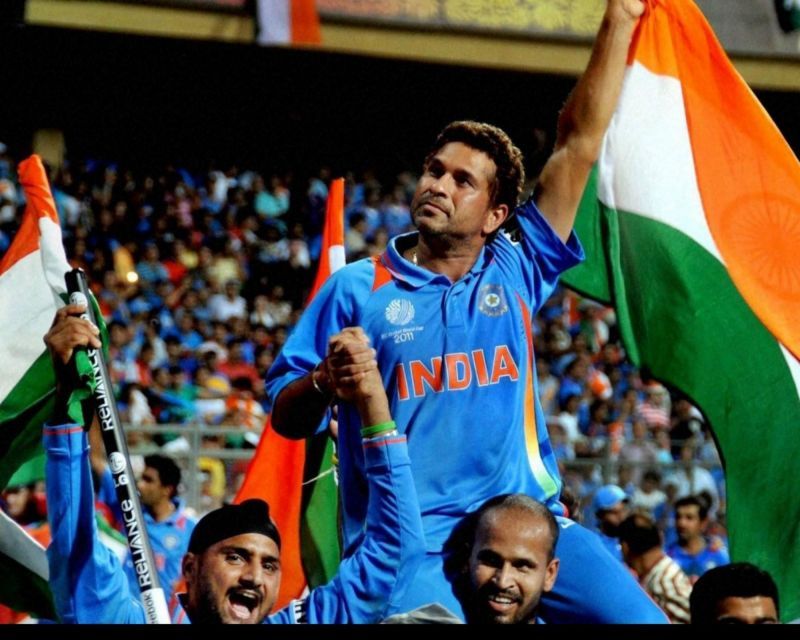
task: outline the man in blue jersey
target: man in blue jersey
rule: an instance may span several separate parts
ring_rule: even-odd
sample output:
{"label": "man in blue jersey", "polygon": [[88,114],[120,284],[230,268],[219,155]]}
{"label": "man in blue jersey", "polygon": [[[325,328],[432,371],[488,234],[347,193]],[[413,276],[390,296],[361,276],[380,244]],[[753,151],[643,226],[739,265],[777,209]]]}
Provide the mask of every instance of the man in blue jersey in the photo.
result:
{"label": "man in blue jersey", "polygon": [[[581,261],[584,254],[572,231],[577,208],[618,99],[632,35],[645,6],[643,0],[609,0],[588,66],[560,115],[556,148],[541,173],[534,198],[517,207],[524,180],[521,154],[503,131],[484,123],[456,122],[443,129],[425,160],[411,208],[417,232],[394,238],[383,256],[353,263],[334,274],[308,307],[270,371],[266,385],[273,402],[272,425],[285,436],[299,438],[323,430],[337,388],[353,383],[377,360],[390,399],[392,414],[408,438],[428,552],[418,582],[405,598],[393,599],[398,613],[435,601],[457,612],[461,609],[445,576],[446,543],[458,521],[494,495],[522,492],[548,505],[556,515],[564,513],[558,502],[561,483],[535,387],[532,317],[551,293],[561,272]],[[551,621],[665,621],[622,567],[603,551],[594,535],[569,522],[563,522],[560,540],[561,575],[551,596],[543,604],[543,616]],[[355,551],[362,537],[366,509],[363,458],[359,444],[359,418],[351,408],[339,406],[339,449],[345,557]],[[328,349],[328,337],[349,326],[362,326],[369,339],[340,350]],[[594,580],[613,583],[620,597],[611,608],[600,601],[607,591],[591,584]],[[499,231],[514,210],[520,238],[514,242]],[[597,558],[597,575],[586,572],[586,558]]]}
{"label": "man in blue jersey", "polygon": [[596,492],[592,503],[596,519],[597,533],[606,549],[621,562],[623,561],[620,543],[618,536],[619,527],[629,514],[628,504],[629,499],[622,488],[613,484],[601,486]]}
{"label": "man in blue jersey", "polygon": [[[389,600],[408,588],[425,552],[418,503],[410,470],[405,437],[396,433],[379,373],[375,367],[361,376],[358,383],[337,389],[340,397],[354,406],[366,427],[362,438],[369,497],[369,513],[362,547],[342,563],[334,580],[265,620],[276,623],[372,623],[387,617]],[[143,606],[134,595],[115,555],[98,540],[86,432],[68,419],[66,407],[71,385],[70,363],[74,350],[80,346],[100,347],[97,329],[79,316],[85,307],[73,305],[60,309],[45,339],[56,371],[57,397],[53,423],[44,427],[48,510],[52,539],[48,552],[51,590],[60,621],[75,623],[144,623],[146,618]],[[173,606],[172,622],[260,624],[272,609],[280,586],[280,537],[263,500],[248,500],[239,505],[227,505],[206,515],[196,524],[181,566],[187,589]],[[358,329],[348,329],[331,338],[331,349],[338,350],[363,337]]]}
{"label": "man in blue jersey", "polygon": [[[148,534],[161,585],[168,597],[172,595],[173,589],[181,574],[181,561],[187,549],[190,537],[196,523],[196,518],[187,508],[184,502],[178,495],[178,489],[181,479],[181,470],[170,457],[154,454],[145,457],[143,470],[137,484]],[[132,591],[137,588],[138,581],[133,559],[129,553],[124,565]],[[110,469],[106,468],[103,472],[105,476],[101,481],[109,482],[114,487]],[[113,509],[121,516],[115,495]]]}
{"label": "man in blue jersey", "polygon": [[707,538],[705,533],[709,523],[709,502],[701,496],[688,496],[676,501],[674,506],[675,516],[675,527],[678,541],[666,548],[666,552],[681,568],[693,583],[707,571],[715,567],[728,564],[730,559],[726,548],[718,538]]}

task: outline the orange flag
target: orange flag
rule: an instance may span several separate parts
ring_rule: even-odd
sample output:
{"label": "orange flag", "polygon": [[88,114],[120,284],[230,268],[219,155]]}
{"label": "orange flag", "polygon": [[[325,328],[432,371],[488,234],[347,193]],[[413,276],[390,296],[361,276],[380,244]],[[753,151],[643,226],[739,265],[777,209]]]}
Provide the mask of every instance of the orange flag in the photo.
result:
{"label": "orange flag", "polygon": [[[277,610],[300,596],[308,585],[301,559],[301,512],[304,470],[306,458],[306,440],[288,440],[275,432],[268,415],[263,433],[242,485],[234,500],[238,503],[249,498],[261,498],[269,503],[271,515],[281,535],[282,582],[276,606]],[[311,301],[328,277],[345,264],[344,240],[344,178],[338,178],[331,183],[328,199],[319,264],[316,278],[307,302]]]}

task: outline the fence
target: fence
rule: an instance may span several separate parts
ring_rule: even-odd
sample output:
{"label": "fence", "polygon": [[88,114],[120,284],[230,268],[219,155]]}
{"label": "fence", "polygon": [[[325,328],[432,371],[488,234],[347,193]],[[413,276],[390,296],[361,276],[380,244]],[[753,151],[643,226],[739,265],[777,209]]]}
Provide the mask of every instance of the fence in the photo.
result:
{"label": "fence", "polygon": [[[182,494],[188,506],[199,512],[205,511],[208,506],[203,504],[203,484],[207,479],[199,463],[200,458],[209,458],[222,461],[225,465],[226,487],[225,499],[231,499],[235,493],[237,477],[234,467],[235,463],[251,461],[255,448],[216,448],[203,446],[207,436],[241,440],[244,434],[254,432],[244,427],[231,426],[215,427],[202,424],[166,424],[154,426],[138,426],[124,425],[130,443],[143,435],[150,441],[130,444],[129,449],[131,455],[165,454],[175,459],[184,471],[182,482],[183,486]],[[620,466],[625,465],[634,469],[657,469],[663,478],[686,464],[677,462],[671,464],[623,463],[610,457],[578,458],[562,462],[562,468],[568,473],[575,473],[587,476],[591,475],[601,483],[618,482]],[[718,478],[722,478],[722,468],[717,464],[695,462],[691,464],[709,469]],[[178,439],[162,445],[152,441],[154,437],[178,435]]]}
{"label": "fence", "polygon": [[[156,453],[167,455],[174,459],[183,470],[182,479],[183,490],[182,495],[188,506],[199,512],[207,510],[202,501],[202,487],[206,477],[199,463],[200,458],[209,458],[222,461],[225,465],[226,477],[226,499],[232,498],[235,492],[235,478],[231,468],[232,464],[239,461],[249,462],[254,454],[255,448],[215,448],[204,446],[206,436],[240,440],[245,433],[254,433],[253,431],[241,426],[214,427],[203,424],[190,424],[186,423],[141,426],[123,425],[129,442],[134,441],[143,435],[148,441],[128,445],[131,456],[144,456]],[[174,435],[179,437],[163,446],[152,440],[158,436],[167,437]]]}

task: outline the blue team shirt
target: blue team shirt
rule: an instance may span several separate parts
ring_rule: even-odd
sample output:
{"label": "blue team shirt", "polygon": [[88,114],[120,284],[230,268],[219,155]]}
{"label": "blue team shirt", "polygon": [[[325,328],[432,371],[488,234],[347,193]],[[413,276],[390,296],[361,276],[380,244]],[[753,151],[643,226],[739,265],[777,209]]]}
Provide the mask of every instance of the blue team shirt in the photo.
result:
{"label": "blue team shirt", "polygon": [[[167,519],[157,523],[147,509],[142,510],[161,586],[169,600],[178,580],[182,574],[182,559],[187,551],[191,535],[197,520],[189,514],[182,500],[174,499],[176,508]],[[132,594],[138,592],[138,581],[132,558],[129,553],[124,566],[129,582]]]}
{"label": "blue team shirt", "polygon": [[[175,510],[163,521],[157,523],[147,509],[142,510],[160,583],[168,599],[170,598],[177,581],[182,572],[182,559],[188,548],[189,541],[197,519],[189,513],[182,499],[174,498]],[[110,469],[106,467],[100,477],[97,499],[106,504],[112,511],[118,523],[122,523],[122,515],[117,498],[112,474]],[[138,580],[130,553],[123,565],[133,593],[138,593]]]}
{"label": "blue team shirt", "polygon": [[[574,234],[564,244],[530,200],[516,210],[522,232],[519,243],[500,235],[483,249],[472,269],[457,282],[410,263],[399,252],[414,241],[412,233],[393,239],[384,255],[350,264],[333,275],[310,304],[270,370],[266,387],[273,401],[287,384],[308,373],[326,354],[328,337],[349,326],[361,326],[372,340],[398,429],[407,435],[428,550],[439,551],[460,519],[498,493],[523,492],[550,505],[557,514],[563,512],[558,502],[560,479],[538,398],[533,360],[532,317],[553,291],[560,273],[583,260],[583,252]],[[345,554],[350,553],[361,539],[366,512],[366,498],[358,415],[350,405],[339,406],[340,483],[342,494]]]}
{"label": "blue team shirt", "polygon": [[727,549],[717,540],[707,541],[706,547],[699,553],[695,555],[690,554],[677,543],[667,547],[666,552],[681,568],[688,577],[694,581],[712,568],[730,563],[730,560]]}

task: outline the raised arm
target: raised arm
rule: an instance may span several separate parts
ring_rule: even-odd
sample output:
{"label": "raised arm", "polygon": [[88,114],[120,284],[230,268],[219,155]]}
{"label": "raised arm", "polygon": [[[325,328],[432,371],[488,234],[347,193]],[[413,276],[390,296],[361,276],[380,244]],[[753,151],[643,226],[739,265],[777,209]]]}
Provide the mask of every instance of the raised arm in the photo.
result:
{"label": "raised arm", "polygon": [[599,156],[602,141],[616,107],[621,90],[629,46],[638,20],[645,10],[645,0],[607,0],[607,7],[587,67],[560,113],[555,149],[542,171],[534,196],[537,206],[561,239],[566,241],[572,231],[578,206],[592,168]]}
{"label": "raised arm", "polygon": [[76,305],[62,308],[58,311],[53,325],[45,338],[56,373],[57,387],[56,409],[52,422],[44,427],[44,445],[46,456],[46,490],[52,541],[47,551],[50,574],[50,584],[56,608],[62,623],[141,623],[145,621],[144,610],[131,596],[119,561],[99,540],[95,521],[94,498],[88,454],[88,441],[83,426],[71,423],[66,411],[66,399],[69,395],[71,375],[67,366],[77,346],[100,346],[96,329],[87,321],[77,317],[85,308]]}
{"label": "raised arm", "polygon": [[[417,496],[412,476],[405,437],[395,431],[389,410],[389,404],[376,363],[372,361],[358,376],[342,376],[337,378],[336,394],[344,401],[355,404],[361,418],[365,463],[369,492],[365,538],[354,554],[342,562],[337,574],[329,584],[314,590],[302,605],[306,621],[314,623],[372,623],[380,621],[391,612],[391,603],[409,586],[424,555],[424,540]],[[333,337],[330,343],[331,354],[342,353],[368,342],[361,328],[348,328]],[[274,621],[293,621],[288,617],[297,607],[290,607],[276,615]]]}

